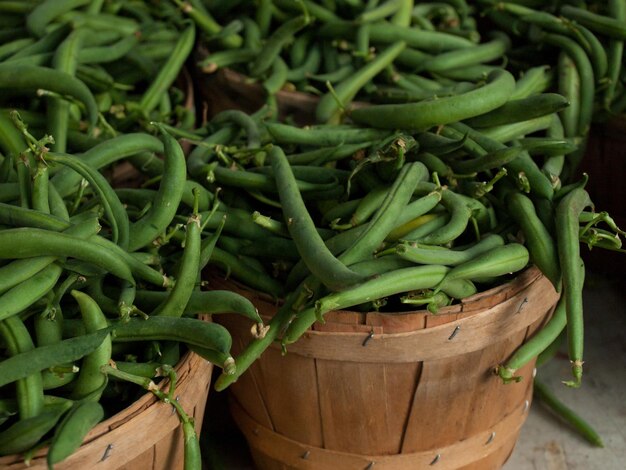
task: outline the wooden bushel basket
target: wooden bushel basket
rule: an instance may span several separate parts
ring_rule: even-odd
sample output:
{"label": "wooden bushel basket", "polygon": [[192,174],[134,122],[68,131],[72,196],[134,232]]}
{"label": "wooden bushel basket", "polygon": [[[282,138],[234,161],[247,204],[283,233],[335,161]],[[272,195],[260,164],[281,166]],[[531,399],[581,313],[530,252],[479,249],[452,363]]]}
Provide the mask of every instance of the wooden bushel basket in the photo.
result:
{"label": "wooden bushel basket", "polygon": [[[182,470],[184,466],[184,448],[182,427],[178,417],[171,405],[161,402],[151,393],[146,393],[128,407],[102,422],[89,432],[80,448],[68,458],[54,466],[56,470],[83,470],[87,469],[126,470]],[[188,350],[176,366],[177,380],[175,395],[189,415],[193,416],[196,433],[200,433],[211,380],[212,364]],[[0,457],[0,467],[4,470],[47,470],[46,448],[36,453],[27,466],[22,455],[15,455]],[[164,380],[158,385],[165,390],[168,386],[168,380]]]}
{"label": "wooden bushel basket", "polygon": [[[231,413],[247,440],[255,462],[260,470],[325,469],[413,470],[422,468],[487,470],[500,468],[511,454],[531,402],[534,362],[518,371],[523,378],[522,382],[504,385],[493,369],[505,360],[549,318],[559,296],[548,280],[533,267],[518,275],[513,281],[466,299],[461,304],[444,308],[436,315],[421,311],[399,314],[331,312],[323,325],[317,324],[282,355],[279,346],[271,347],[231,388]],[[227,315],[218,318],[233,334],[235,353],[249,341],[251,325],[238,317]],[[263,316],[271,316],[276,307],[271,301],[229,281],[227,286],[252,299]],[[226,282],[212,279],[213,288],[224,288]]]}

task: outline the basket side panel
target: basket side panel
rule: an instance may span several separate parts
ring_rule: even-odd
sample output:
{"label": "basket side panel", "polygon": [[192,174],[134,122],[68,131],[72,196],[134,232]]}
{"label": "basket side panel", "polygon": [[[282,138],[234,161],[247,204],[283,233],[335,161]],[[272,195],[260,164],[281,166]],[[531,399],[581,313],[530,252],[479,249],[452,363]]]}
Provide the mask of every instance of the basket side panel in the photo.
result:
{"label": "basket side panel", "polygon": [[[399,452],[405,422],[411,403],[411,397],[419,376],[420,363],[408,364],[387,364],[349,363],[337,361],[317,360],[317,366],[320,396],[319,406],[321,411],[324,441],[324,448],[362,454],[391,454]],[[371,432],[372,428],[378,431]]]}
{"label": "basket side panel", "polygon": [[[320,447],[323,443],[322,434],[322,422],[317,404],[319,400],[315,360],[296,355],[289,354],[283,355],[279,349],[270,348],[265,353],[265,360],[258,363],[254,372],[262,392],[262,398],[270,414],[275,431],[290,436],[297,441]],[[306,426],[301,425],[306,422]]]}

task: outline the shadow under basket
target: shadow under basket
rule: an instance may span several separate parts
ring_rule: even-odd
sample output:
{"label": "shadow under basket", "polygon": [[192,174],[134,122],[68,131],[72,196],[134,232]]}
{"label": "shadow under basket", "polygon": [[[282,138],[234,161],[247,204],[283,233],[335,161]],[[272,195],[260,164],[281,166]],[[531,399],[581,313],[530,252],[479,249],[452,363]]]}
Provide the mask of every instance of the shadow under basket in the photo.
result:
{"label": "shadow under basket", "polygon": [[[81,470],[85,469],[128,470],[182,470],[184,466],[184,447],[182,427],[178,417],[171,405],[159,401],[153,394],[148,392],[123,410],[102,422],[89,432],[80,448],[65,460],[55,465],[55,470]],[[212,364],[189,350],[183,356],[175,368],[177,375],[176,396],[185,411],[193,417],[196,433],[200,434],[211,378]],[[26,464],[22,455],[13,455],[0,457],[0,467],[4,470],[47,470],[46,449],[42,449]],[[164,379],[159,385],[161,389],[167,389],[169,381]]]}
{"label": "shadow under basket", "polygon": [[[523,380],[504,385],[493,369],[503,362],[549,318],[559,297],[550,283],[536,268],[531,267],[508,283],[465,299],[462,303],[442,309],[435,315],[422,311],[395,314],[330,312],[324,324],[316,324],[282,354],[278,345],[271,346],[230,389],[231,413],[246,438],[256,465],[262,470],[315,469],[403,470],[427,468],[488,470],[501,468],[511,454],[529,409],[532,393],[534,360],[518,371]],[[277,305],[269,299],[232,282],[211,278],[211,284],[215,289],[230,288],[251,299],[264,317],[271,317]],[[232,334],[236,354],[249,341],[251,324],[240,317],[225,314],[218,319]]]}

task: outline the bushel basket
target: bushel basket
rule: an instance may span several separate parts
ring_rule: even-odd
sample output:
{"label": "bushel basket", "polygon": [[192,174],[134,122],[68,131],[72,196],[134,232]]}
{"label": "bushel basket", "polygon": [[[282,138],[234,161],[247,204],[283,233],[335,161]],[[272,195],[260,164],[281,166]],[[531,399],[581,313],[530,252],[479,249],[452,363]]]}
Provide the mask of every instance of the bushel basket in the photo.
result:
{"label": "bushel basket", "polygon": [[[460,304],[444,308],[436,315],[421,311],[397,314],[334,312],[326,314],[326,324],[317,324],[282,354],[279,345],[272,346],[231,388],[231,411],[236,422],[246,437],[256,464],[261,470],[312,469],[377,469],[402,470],[426,468],[487,470],[500,468],[511,454],[531,402],[534,361],[518,371],[523,378],[520,383],[503,384],[493,369],[503,362],[550,317],[559,295],[548,280],[532,266],[508,283],[463,300]],[[223,288],[225,284],[254,301],[262,316],[271,316],[277,307],[271,300],[228,281],[212,279],[212,288]],[[229,315],[219,319],[233,334],[235,352],[242,349],[250,337],[250,323]]]}

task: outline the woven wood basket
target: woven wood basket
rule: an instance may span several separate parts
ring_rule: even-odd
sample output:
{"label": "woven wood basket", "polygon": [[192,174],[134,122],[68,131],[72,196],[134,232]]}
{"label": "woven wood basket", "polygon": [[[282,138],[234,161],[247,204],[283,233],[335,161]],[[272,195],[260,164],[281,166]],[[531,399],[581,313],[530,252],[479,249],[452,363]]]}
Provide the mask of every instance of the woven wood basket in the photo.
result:
{"label": "woven wood basket", "polygon": [[[366,469],[411,470],[424,468],[489,470],[500,468],[511,454],[531,401],[534,362],[519,371],[524,379],[519,383],[504,385],[492,371],[549,318],[559,295],[536,268],[530,268],[509,283],[471,297],[434,315],[421,311],[395,315],[371,313],[330,312],[324,325],[316,325],[282,355],[279,347],[271,347],[231,388],[231,411],[236,422],[246,437],[256,464],[260,470],[315,469]],[[252,299],[262,315],[269,316],[276,310],[271,300],[227,281],[211,279],[213,288],[231,288]],[[232,331],[235,352],[250,339],[250,324],[234,316],[220,316],[219,321]]]}
{"label": "woven wood basket", "polygon": [[[178,417],[171,406],[156,399],[152,393],[146,393],[142,397],[120,412],[100,423],[87,435],[81,447],[68,458],[55,466],[55,470],[83,470],[87,469],[126,470],[182,470],[184,466],[184,449],[182,428]],[[187,352],[175,367],[177,374],[176,396],[188,414],[193,415],[196,432],[200,433],[211,380],[212,364],[192,352]],[[4,470],[47,470],[46,449],[41,449],[28,464],[24,463],[22,454],[0,457],[0,468]],[[164,380],[160,385],[162,389],[167,389],[168,380]]]}

